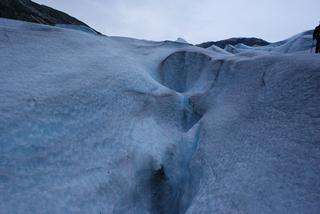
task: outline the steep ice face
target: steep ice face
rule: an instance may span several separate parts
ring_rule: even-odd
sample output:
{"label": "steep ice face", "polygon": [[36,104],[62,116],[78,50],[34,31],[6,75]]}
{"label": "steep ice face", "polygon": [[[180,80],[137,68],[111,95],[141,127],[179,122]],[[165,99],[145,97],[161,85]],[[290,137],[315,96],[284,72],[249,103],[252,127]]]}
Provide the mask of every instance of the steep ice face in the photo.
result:
{"label": "steep ice face", "polygon": [[182,51],[180,52],[176,52],[169,56],[161,62],[160,72],[160,76],[162,84],[178,92],[199,91],[205,91],[212,83],[214,79],[218,74],[219,66],[222,64],[219,62],[213,61],[210,56],[200,52]]}
{"label": "steep ice face", "polygon": [[[152,42],[119,37],[104,37],[73,30],[5,20],[0,20],[0,76],[0,211],[6,213],[227,213],[319,213],[320,171],[319,162],[320,152],[318,140],[320,136],[319,105],[320,60],[318,56],[309,54],[302,42],[295,42],[296,50],[305,50],[299,53],[283,54],[275,49],[288,43],[274,44],[268,51],[257,49],[242,51],[236,54],[227,53],[216,49],[204,49],[176,42]],[[312,41],[308,34],[295,37],[295,41]]]}
{"label": "steep ice face", "polygon": [[292,55],[288,56],[278,55],[266,55],[253,58],[239,57],[230,60],[222,70],[213,88],[196,102],[206,112],[202,118],[202,134],[200,138],[200,143],[191,163],[191,174],[195,176],[193,185],[197,192],[187,213],[303,213],[307,212],[314,213],[319,212],[318,191],[320,184],[318,179],[314,179],[320,171],[319,166],[319,143],[317,139],[319,135],[319,110],[317,106],[319,102],[319,65],[316,65],[319,60],[316,56],[308,55]]}

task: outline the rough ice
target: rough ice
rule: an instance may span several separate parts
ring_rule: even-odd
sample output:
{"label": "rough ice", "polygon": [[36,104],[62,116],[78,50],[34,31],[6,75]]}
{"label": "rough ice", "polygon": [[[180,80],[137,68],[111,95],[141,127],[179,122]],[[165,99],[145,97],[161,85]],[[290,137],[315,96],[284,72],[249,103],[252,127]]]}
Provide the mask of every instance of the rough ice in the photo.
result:
{"label": "rough ice", "polygon": [[301,213],[316,214],[320,212],[320,84],[320,57],[309,53],[312,44],[310,32],[301,33],[289,39],[265,47],[229,46],[224,50],[217,47],[205,49],[179,42],[157,42],[118,37],[99,36],[71,27],[54,27],[0,19],[0,188],[0,213],[156,213]]}

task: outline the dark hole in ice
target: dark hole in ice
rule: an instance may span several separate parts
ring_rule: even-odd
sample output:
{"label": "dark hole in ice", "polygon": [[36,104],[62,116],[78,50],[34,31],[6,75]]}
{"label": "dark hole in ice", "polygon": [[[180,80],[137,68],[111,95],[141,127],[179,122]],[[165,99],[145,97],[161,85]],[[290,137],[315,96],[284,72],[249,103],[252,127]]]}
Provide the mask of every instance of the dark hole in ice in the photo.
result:
{"label": "dark hole in ice", "polygon": [[156,183],[160,183],[165,180],[167,179],[166,176],[165,172],[164,167],[165,166],[161,165],[160,169],[159,169],[155,171],[154,170],[153,177],[154,175],[154,180]]}
{"label": "dark hole in ice", "polygon": [[170,185],[168,177],[167,177],[165,169],[163,165],[161,165],[160,169],[158,169],[152,172],[150,185],[151,191],[151,198],[152,206],[150,212],[156,214],[175,214],[179,213],[179,207],[175,201],[174,192],[172,186]]}

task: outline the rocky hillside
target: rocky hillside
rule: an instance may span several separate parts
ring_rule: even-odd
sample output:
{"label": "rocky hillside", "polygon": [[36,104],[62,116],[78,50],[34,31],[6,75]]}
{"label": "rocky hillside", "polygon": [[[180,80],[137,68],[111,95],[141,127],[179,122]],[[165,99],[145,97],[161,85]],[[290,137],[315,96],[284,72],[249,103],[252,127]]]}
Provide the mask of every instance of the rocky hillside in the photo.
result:
{"label": "rocky hillside", "polygon": [[0,17],[19,20],[37,23],[45,24],[49,25],[64,24],[68,24],[88,26],[84,23],[73,17],[67,14],[49,7],[42,5],[36,3],[29,0],[0,0]]}
{"label": "rocky hillside", "polygon": [[213,45],[217,46],[223,49],[228,45],[232,45],[243,44],[249,46],[265,46],[270,44],[270,43],[264,40],[257,38],[232,38],[224,40],[214,42],[212,41],[199,44],[197,46],[204,48],[207,48]]}

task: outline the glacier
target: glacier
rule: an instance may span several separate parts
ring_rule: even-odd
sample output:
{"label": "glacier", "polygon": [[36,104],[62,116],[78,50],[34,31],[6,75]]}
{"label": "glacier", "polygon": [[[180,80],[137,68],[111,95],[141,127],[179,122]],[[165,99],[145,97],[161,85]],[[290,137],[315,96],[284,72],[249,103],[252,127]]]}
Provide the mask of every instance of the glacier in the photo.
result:
{"label": "glacier", "polygon": [[320,214],[320,56],[310,53],[312,38],[310,30],[285,40],[262,47],[251,47],[243,45],[228,46],[224,49],[214,46],[204,49],[178,40],[157,42],[127,38],[96,35],[86,30],[67,26],[48,26],[4,19],[0,19],[0,189],[0,213],[130,213],[134,214],[223,213],[299,213]]}

